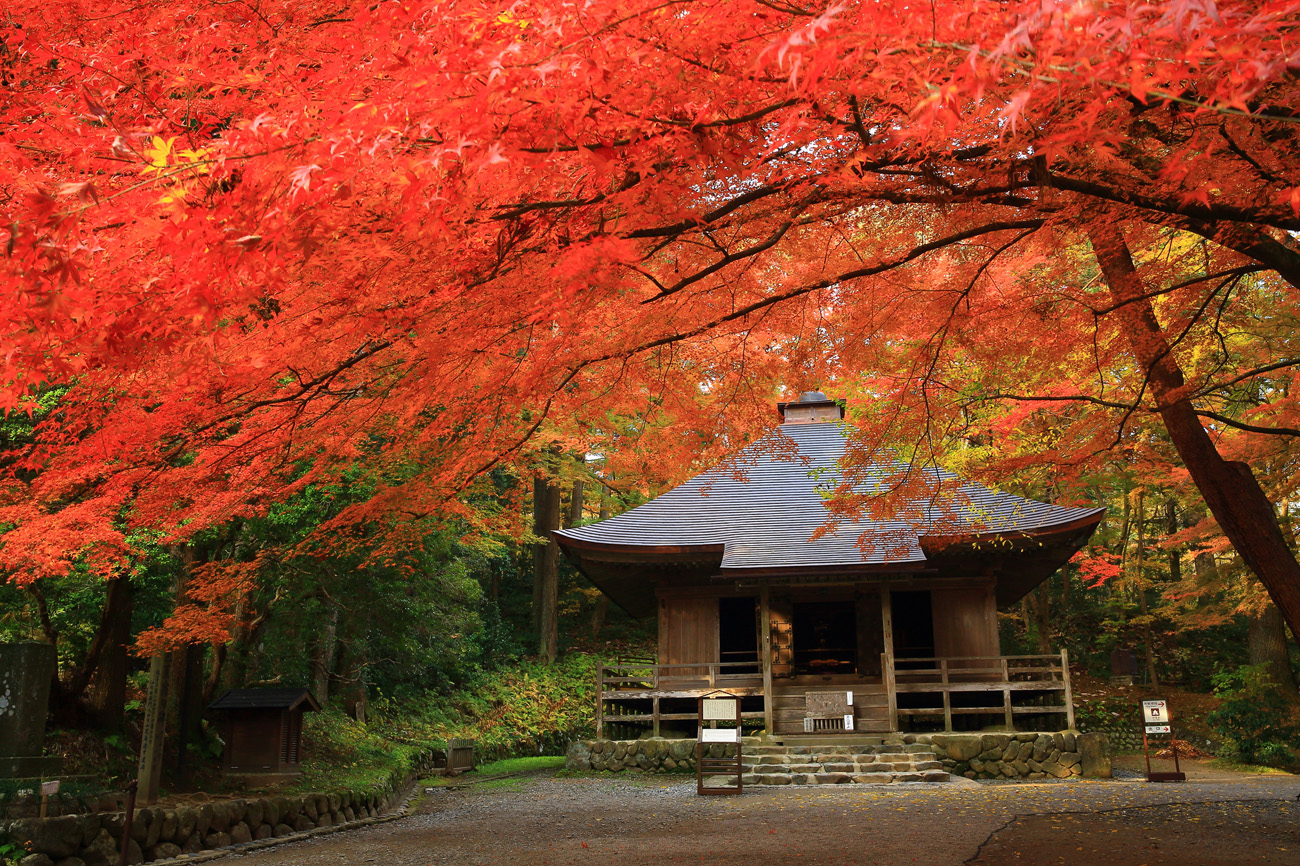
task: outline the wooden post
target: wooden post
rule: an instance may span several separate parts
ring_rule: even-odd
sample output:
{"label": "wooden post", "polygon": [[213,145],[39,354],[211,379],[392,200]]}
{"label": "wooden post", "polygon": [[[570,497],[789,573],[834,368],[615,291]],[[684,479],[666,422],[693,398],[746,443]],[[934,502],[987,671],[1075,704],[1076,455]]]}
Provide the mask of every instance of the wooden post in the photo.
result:
{"label": "wooden post", "polygon": [[944,687],[942,693],[944,716],[945,731],[953,731],[950,690],[947,687],[949,680],[948,659],[940,659],[941,682]]}
{"label": "wooden post", "polygon": [[890,731],[894,732],[898,731],[898,713],[893,658],[892,653],[886,651],[882,656],[882,663],[883,681],[886,689]]}
{"label": "wooden post", "polygon": [[1005,725],[1011,730],[1015,730],[1011,699],[1011,691],[1007,686],[1009,683],[1009,661],[1005,656],[1001,658],[1001,674],[1003,685]]}
{"label": "wooden post", "polygon": [[770,603],[770,591],[768,585],[763,585],[760,590],[760,645],[759,649],[762,667],[764,706],[764,723],[767,734],[775,736],[774,721],[774,701],[772,691],[772,661]]}
{"label": "wooden post", "polygon": [[652,714],[652,723],[653,737],[660,738],[660,724],[661,720],[660,713],[660,700],[658,696],[653,697]]}
{"label": "wooden post", "polygon": [[163,720],[166,704],[166,655],[161,653],[153,656],[151,660],[148,690],[142,731],[140,764],[138,772],[139,796],[147,806],[154,804],[158,799],[163,759],[164,727]]}
{"label": "wooden post", "polygon": [[1061,659],[1064,690],[1064,703],[1066,708],[1067,722],[1067,729],[1075,730],[1075,716],[1073,704],[1072,687],[1069,665],[1068,649],[1062,647],[1061,654]]}
{"label": "wooden post", "polygon": [[600,662],[597,666],[597,671],[596,694],[595,700],[596,704],[596,714],[595,729],[596,739],[602,739],[604,727],[603,710],[604,662]]}
{"label": "wooden post", "polygon": [[894,654],[892,620],[892,602],[888,581],[882,583],[881,597],[882,626],[884,650],[882,661],[883,680],[886,688],[889,712],[890,730],[895,732],[899,730],[894,663]]}

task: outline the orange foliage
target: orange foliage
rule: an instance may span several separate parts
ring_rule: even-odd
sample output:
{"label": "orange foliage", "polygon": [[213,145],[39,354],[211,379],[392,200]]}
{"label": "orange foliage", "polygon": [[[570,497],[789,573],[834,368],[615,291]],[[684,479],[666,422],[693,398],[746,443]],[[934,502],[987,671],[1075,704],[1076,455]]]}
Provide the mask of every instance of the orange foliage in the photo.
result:
{"label": "orange foliage", "polygon": [[[1198,402],[1226,436],[1230,383],[1292,355],[1284,339],[1261,339],[1243,330],[1265,298],[1293,305],[1300,269],[1290,232],[1300,227],[1293,2],[974,2],[819,4],[722,0],[569,4],[551,0],[321,4],[15,0],[0,39],[0,202],[8,235],[0,272],[0,410],[22,413],[45,384],[72,385],[30,449],[9,457],[0,522],[15,526],[0,546],[0,567],[21,581],[61,572],[78,556],[112,567],[127,527],[150,526],[176,539],[244,515],[361,463],[382,479],[396,466],[417,466],[325,530],[379,515],[398,523],[444,512],[483,471],[546,443],[609,452],[613,471],[673,480],[732,450],[769,423],[779,390],[837,383],[870,436],[854,456],[863,462],[899,454],[924,462],[963,448],[963,472],[1058,485],[1098,450],[1148,447],[1136,422],[1153,408],[1078,233],[1090,221],[1123,221],[1137,250]],[[1256,429],[1295,427],[1294,390],[1278,385],[1242,415]],[[1222,444],[1246,456],[1276,439],[1238,430]],[[168,628],[217,635],[224,625],[195,619]]]}

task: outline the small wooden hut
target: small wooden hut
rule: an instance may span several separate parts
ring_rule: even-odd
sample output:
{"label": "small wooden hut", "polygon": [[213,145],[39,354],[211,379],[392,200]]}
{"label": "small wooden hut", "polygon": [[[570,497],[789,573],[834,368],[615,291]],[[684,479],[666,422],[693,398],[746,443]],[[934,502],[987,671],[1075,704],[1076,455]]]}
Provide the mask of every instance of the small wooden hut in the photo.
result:
{"label": "small wooden hut", "polygon": [[220,716],[225,746],[223,760],[224,774],[251,777],[263,783],[290,779],[300,774],[302,718],[305,712],[321,710],[308,689],[253,688],[228,690],[209,705],[208,710]]}
{"label": "small wooden hut", "polygon": [[[996,610],[1014,603],[1055,572],[1087,541],[1105,510],[1056,506],[985,488],[942,471],[892,463],[850,469],[849,488],[869,511],[828,524],[827,495],[845,482],[843,408],[816,391],[779,407],[783,424],[721,465],[637,508],[598,523],[554,532],[564,554],[610,598],[633,616],[658,616],[658,658],[602,665],[598,681],[597,723],[650,728],[693,719],[694,698],[721,688],[745,699],[745,716],[775,734],[840,730],[875,731],[1073,727],[1067,655],[1004,657],[1000,645]],[[877,517],[869,509],[888,489],[904,489]]]}

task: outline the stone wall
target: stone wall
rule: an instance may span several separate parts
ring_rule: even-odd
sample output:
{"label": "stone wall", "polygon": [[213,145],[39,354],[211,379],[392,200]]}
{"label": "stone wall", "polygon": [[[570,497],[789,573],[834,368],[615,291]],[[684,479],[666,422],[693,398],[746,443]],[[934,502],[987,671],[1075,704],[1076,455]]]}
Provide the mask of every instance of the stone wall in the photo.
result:
{"label": "stone wall", "polygon": [[947,772],[973,779],[1028,779],[1082,777],[1111,778],[1110,747],[1104,735],[1095,733],[1087,734],[1065,731],[1053,733],[1003,733],[906,735],[903,741],[929,744]]}
{"label": "stone wall", "polygon": [[[625,771],[659,773],[694,772],[696,740],[692,739],[648,738],[628,741],[600,740],[582,740],[572,743],[567,753],[565,769],[618,772]],[[719,758],[734,756],[736,746],[727,744],[709,744],[709,757]]]}
{"label": "stone wall", "polygon": [[[1105,735],[1115,753],[1141,753],[1143,748],[1143,728],[1141,722],[1110,724],[1097,728],[1096,732]],[[1179,740],[1188,742],[1200,750],[1211,753],[1217,753],[1221,747],[1220,743],[1206,737],[1201,733],[1188,730],[1173,724],[1172,729],[1173,733]],[[1167,747],[1169,735],[1156,735],[1153,739],[1152,750]]]}
{"label": "stone wall", "polygon": [[[1068,731],[1053,733],[900,734],[885,738],[885,744],[928,746],[949,773],[974,779],[1070,777],[1111,778],[1110,747],[1103,734],[1081,734]],[[694,740],[649,738],[629,741],[585,740],[574,742],[569,749],[565,766],[569,769],[617,772],[625,771],[659,773],[695,771]],[[734,745],[710,744],[710,757],[734,756]]]}
{"label": "stone wall", "polygon": [[[392,779],[373,791],[330,794],[317,793],[224,800],[170,808],[148,807],[136,808],[128,845],[127,865],[174,858],[183,855],[292,836],[353,823],[370,823],[397,804],[410,779]],[[31,855],[19,861],[20,866],[116,866],[125,822],[124,812],[114,812],[45,818],[26,818],[0,823],[0,838],[22,845]],[[433,768],[435,756],[432,751],[417,763],[415,775],[423,775]]]}

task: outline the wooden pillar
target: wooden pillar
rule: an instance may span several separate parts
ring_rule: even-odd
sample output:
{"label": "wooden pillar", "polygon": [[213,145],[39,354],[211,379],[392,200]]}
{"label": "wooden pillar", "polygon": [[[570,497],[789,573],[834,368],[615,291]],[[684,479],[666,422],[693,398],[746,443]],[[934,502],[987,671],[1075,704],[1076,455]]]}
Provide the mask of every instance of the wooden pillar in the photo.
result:
{"label": "wooden pillar", "polygon": [[884,651],[882,661],[882,677],[887,695],[890,731],[899,731],[896,688],[895,681],[893,632],[892,625],[892,602],[888,582],[884,581],[881,587],[881,608]]}
{"label": "wooden pillar", "polygon": [[770,735],[775,735],[774,722],[774,701],[772,691],[772,658],[770,604],[770,591],[768,585],[763,585],[760,590],[759,649],[763,682],[764,708],[764,722],[766,732]]}
{"label": "wooden pillar", "polygon": [[602,739],[604,731],[603,706],[604,672],[604,662],[598,662],[597,669],[596,695],[595,697],[596,707],[595,730],[596,739]]}
{"label": "wooden pillar", "polygon": [[660,726],[661,722],[660,707],[660,698],[656,695],[653,699],[652,712],[652,723],[653,737],[660,738]]}

